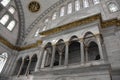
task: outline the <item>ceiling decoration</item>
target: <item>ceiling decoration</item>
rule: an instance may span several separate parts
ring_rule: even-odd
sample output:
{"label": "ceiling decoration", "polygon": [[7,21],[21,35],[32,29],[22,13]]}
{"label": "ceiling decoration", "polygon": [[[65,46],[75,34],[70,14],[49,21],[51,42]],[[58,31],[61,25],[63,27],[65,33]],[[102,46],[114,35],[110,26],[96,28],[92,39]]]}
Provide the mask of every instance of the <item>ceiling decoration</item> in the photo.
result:
{"label": "ceiling decoration", "polygon": [[40,9],[40,5],[37,1],[33,1],[29,3],[28,7],[29,11],[34,12],[38,12]]}
{"label": "ceiling decoration", "polygon": [[32,24],[28,27],[30,28],[26,28],[28,29],[24,32],[26,32],[25,35],[24,39],[34,27],[39,21],[43,18],[51,11],[58,6],[66,1],[67,0],[60,0],[54,4],[42,13],[33,23],[30,23]]}
{"label": "ceiling decoration", "polygon": [[18,12],[19,20],[19,24],[20,22],[19,27],[19,31],[16,45],[19,46],[21,45],[24,39],[25,31],[25,22],[23,9],[22,5],[20,1],[21,0],[13,0],[15,1]]}

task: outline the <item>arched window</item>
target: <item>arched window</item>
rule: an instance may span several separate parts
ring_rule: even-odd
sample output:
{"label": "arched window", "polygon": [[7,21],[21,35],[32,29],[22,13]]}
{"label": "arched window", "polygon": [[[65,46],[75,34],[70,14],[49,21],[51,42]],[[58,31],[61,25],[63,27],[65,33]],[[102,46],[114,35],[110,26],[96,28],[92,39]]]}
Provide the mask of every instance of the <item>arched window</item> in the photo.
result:
{"label": "arched window", "polygon": [[37,37],[39,34],[40,29],[36,29],[38,30],[36,31],[34,36]]}
{"label": "arched window", "polygon": [[8,9],[11,14],[14,14],[15,12],[15,8],[11,6],[9,9]]}
{"label": "arched window", "polygon": [[22,58],[19,58],[16,65],[15,69],[13,74],[16,75],[17,75],[20,69],[22,62]]}
{"label": "arched window", "polygon": [[37,61],[37,55],[35,55],[37,54],[33,55],[31,59],[31,63],[29,68],[29,72],[27,73],[31,74],[35,69]]}
{"label": "arched window", "polygon": [[11,0],[2,0],[1,3],[3,6],[7,6],[10,1]]}
{"label": "arched window", "polygon": [[84,8],[89,7],[89,0],[83,0],[83,4]]}
{"label": "arched window", "polygon": [[72,36],[70,40],[69,47],[69,51],[68,60],[68,64],[77,63],[79,63],[81,60],[81,55],[80,51],[81,53],[80,47],[80,43],[78,41],[78,37],[76,36]]}
{"label": "arched window", "polygon": [[72,3],[69,3],[68,6],[67,10],[67,14],[71,14],[72,12]]}
{"label": "arched window", "polygon": [[8,58],[8,54],[5,52],[1,54],[0,57],[0,73],[1,73],[3,69]]}
{"label": "arched window", "polygon": [[108,7],[110,11],[111,12],[115,12],[119,10],[116,4],[114,3],[110,3],[108,6]]}
{"label": "arched window", "polygon": [[93,0],[94,5],[95,4],[99,4],[100,2],[100,0]]}
{"label": "arched window", "polygon": [[88,52],[87,56],[88,54],[88,61],[99,60],[100,60],[100,57],[98,45],[94,42],[90,42],[88,46],[88,47],[87,51],[88,49],[87,54]]}
{"label": "arched window", "polygon": [[84,37],[85,53],[84,56],[85,54],[84,58],[85,56],[85,61],[89,61],[98,60],[100,59],[100,55],[98,45],[96,42],[97,42],[95,35],[91,32],[87,32]]}
{"label": "arched window", "polygon": [[13,20],[8,24],[7,29],[10,31],[12,31],[15,26],[15,21]]}
{"label": "arched window", "polygon": [[0,23],[4,25],[6,24],[9,19],[9,15],[7,14],[5,15],[0,19]]}
{"label": "arched window", "polygon": [[75,11],[79,11],[80,9],[80,1],[79,0],[75,0]]}
{"label": "arched window", "polygon": [[52,16],[52,20],[55,20],[57,17],[57,12],[54,12]]}
{"label": "arched window", "polygon": [[65,44],[63,40],[61,38],[56,44],[56,50],[55,55],[54,66],[59,66],[64,65],[65,55]]}
{"label": "arched window", "polygon": [[44,49],[44,54],[43,52],[44,56],[43,54],[42,67],[41,65],[42,68],[46,67],[50,67],[51,60],[52,56],[52,45],[49,41],[49,44],[48,42]]}
{"label": "arched window", "polygon": [[26,58],[25,56],[24,63],[21,70],[20,75],[25,75],[28,65],[30,60],[28,56]]}
{"label": "arched window", "polygon": [[65,6],[61,7],[60,12],[60,17],[61,17],[65,15],[65,7],[63,7]]}

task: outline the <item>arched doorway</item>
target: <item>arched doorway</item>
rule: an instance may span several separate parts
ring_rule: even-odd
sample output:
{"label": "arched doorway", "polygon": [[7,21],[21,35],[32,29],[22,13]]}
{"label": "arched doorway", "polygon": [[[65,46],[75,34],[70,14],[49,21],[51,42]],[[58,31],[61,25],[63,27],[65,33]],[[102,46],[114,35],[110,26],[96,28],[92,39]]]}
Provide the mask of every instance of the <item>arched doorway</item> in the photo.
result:
{"label": "arched doorway", "polygon": [[76,36],[72,36],[69,43],[69,50],[68,63],[69,64],[75,63],[79,63],[81,60],[81,54],[80,51],[81,53],[80,46],[80,42],[78,42],[78,37]]}

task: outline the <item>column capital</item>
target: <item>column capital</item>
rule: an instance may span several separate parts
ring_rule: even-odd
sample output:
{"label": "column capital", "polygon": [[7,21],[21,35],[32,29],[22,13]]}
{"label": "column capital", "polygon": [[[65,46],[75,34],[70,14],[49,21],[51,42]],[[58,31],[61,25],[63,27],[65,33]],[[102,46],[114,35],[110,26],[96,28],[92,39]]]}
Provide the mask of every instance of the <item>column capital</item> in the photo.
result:
{"label": "column capital", "polygon": [[95,36],[96,38],[100,38],[100,34],[96,34]]}
{"label": "column capital", "polygon": [[83,38],[79,38],[79,41],[82,42],[85,40]]}
{"label": "column capital", "polygon": [[65,45],[69,45],[69,41],[67,41],[66,40]]}

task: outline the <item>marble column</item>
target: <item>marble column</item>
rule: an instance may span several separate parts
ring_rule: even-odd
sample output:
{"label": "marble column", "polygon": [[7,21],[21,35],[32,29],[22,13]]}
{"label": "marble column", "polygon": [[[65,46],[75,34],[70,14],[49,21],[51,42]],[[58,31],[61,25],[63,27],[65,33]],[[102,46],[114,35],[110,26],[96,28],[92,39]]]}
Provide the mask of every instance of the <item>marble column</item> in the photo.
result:
{"label": "marble column", "polygon": [[38,54],[38,56],[37,65],[36,63],[35,71],[39,71],[39,70],[41,67],[43,55],[44,50],[43,46],[41,49],[41,47],[39,48],[40,50]]}
{"label": "marble column", "polygon": [[41,68],[44,68],[46,59],[47,51],[44,51],[43,54],[42,63],[41,64]]}
{"label": "marble column", "polygon": [[31,57],[27,66],[27,68],[25,74],[25,75],[29,75],[29,70],[31,62]]}
{"label": "marble column", "polygon": [[66,42],[65,45],[65,61],[64,65],[67,66],[68,65],[68,61],[69,49],[69,42]]}
{"label": "marble column", "polygon": [[19,76],[21,72],[24,62],[24,60],[22,60],[22,63],[18,72],[17,76]]}
{"label": "marble column", "polygon": [[103,61],[104,57],[103,59],[104,56],[103,55],[101,42],[100,38],[100,34],[96,35],[97,42],[99,50],[101,60],[102,59]]}
{"label": "marble column", "polygon": [[59,55],[59,67],[61,65],[62,61],[62,52],[60,52]]}
{"label": "marble column", "polygon": [[85,59],[83,58],[85,58],[84,47],[83,39],[84,38],[80,39],[80,49],[81,53],[80,51],[81,59],[81,64],[83,64]]}
{"label": "marble column", "polygon": [[55,52],[56,45],[53,45],[52,50],[52,57],[50,67],[52,68],[54,64]]}

